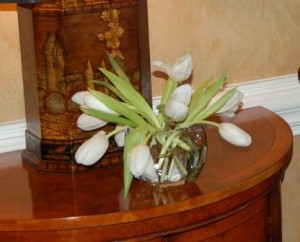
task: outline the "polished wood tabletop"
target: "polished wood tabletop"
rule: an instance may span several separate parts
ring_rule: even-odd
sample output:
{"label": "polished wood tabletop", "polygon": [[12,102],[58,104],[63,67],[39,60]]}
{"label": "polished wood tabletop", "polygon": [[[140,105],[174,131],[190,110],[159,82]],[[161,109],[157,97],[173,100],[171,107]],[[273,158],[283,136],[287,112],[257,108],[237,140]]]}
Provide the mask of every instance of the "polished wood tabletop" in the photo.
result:
{"label": "polished wood tabletop", "polygon": [[[161,226],[158,219],[213,204],[249,190],[262,182],[272,178],[276,173],[286,168],[290,160],[292,152],[292,136],[291,129],[285,121],[273,113],[262,107],[256,107],[240,111],[235,117],[229,120],[248,132],[252,137],[252,144],[248,148],[236,147],[226,142],[221,139],[216,128],[206,127],[208,142],[208,155],[206,163],[199,177],[195,182],[173,187],[163,188],[155,188],[142,181],[134,180],[128,198],[124,199],[122,195],[123,179],[122,165],[81,172],[76,174],[50,173],[38,171],[21,160],[21,151],[0,154],[0,232],[44,231],[71,230],[97,227],[118,229],[120,224],[125,225],[140,221],[157,221],[157,226]],[[147,233],[147,228],[136,226],[136,233]],[[173,226],[169,222],[166,226]],[[205,212],[200,216],[206,216]]]}

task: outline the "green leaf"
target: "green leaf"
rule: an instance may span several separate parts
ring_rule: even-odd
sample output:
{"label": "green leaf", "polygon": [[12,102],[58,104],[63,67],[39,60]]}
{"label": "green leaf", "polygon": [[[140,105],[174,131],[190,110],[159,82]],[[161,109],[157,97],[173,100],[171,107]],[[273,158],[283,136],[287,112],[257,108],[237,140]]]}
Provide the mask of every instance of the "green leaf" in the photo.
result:
{"label": "green leaf", "polygon": [[173,92],[176,88],[178,84],[178,83],[169,78],[168,77],[167,83],[164,89],[161,100],[160,105],[161,106],[165,106],[165,105],[170,98],[170,96],[171,96]]}
{"label": "green leaf", "polygon": [[113,68],[119,77],[123,80],[129,83],[130,83],[130,81],[128,77],[120,66],[114,58],[113,58],[111,54],[107,53],[108,55],[109,60]]}
{"label": "green leaf", "polygon": [[132,127],[136,127],[136,124],[132,121],[128,119],[110,114],[104,112],[99,110],[88,108],[82,107],[81,110],[85,113],[98,118],[104,121],[109,122],[125,125]]}
{"label": "green leaf", "polygon": [[201,94],[201,93],[205,92],[207,88],[208,88],[211,83],[213,78],[211,77],[202,82],[200,84],[192,94],[192,98],[191,101],[190,106],[194,104],[197,100]]}
{"label": "green leaf", "polygon": [[223,85],[226,79],[226,74],[223,74],[213,85],[208,88],[207,88],[202,92],[198,93],[198,96],[194,98],[196,98],[196,99],[193,104],[194,105],[190,105],[189,110],[190,108],[190,112],[187,118],[184,122],[191,122],[200,112],[204,110],[209,102],[216,94]]}
{"label": "green leaf", "polygon": [[111,91],[122,100],[125,102],[129,101],[114,87],[114,86],[107,82],[103,81],[96,80],[92,82],[95,82],[93,83],[99,84],[103,86]]}
{"label": "green leaf", "polygon": [[227,92],[217,101],[210,107],[205,110],[195,117],[195,120],[201,120],[205,119],[219,110],[235,93],[236,92],[236,88],[233,88]]}
{"label": "green leaf", "polygon": [[146,124],[145,120],[121,102],[103,93],[93,90],[89,90],[97,99],[109,108],[114,111],[125,117],[133,122],[138,126]]}
{"label": "green leaf", "polygon": [[135,107],[140,114],[145,118],[154,126],[159,128],[160,124],[157,118],[154,114],[151,107],[149,105],[142,95],[133,88],[132,85],[124,81],[119,77],[113,73],[104,69],[100,68],[101,72],[108,78],[121,94],[128,100],[129,104],[130,104]]}
{"label": "green leaf", "polygon": [[128,195],[128,194],[132,181],[133,177],[130,171],[129,165],[131,152],[132,152],[133,148],[140,144],[143,144],[147,135],[149,131],[146,126],[139,126],[128,134],[126,137],[124,151],[123,155],[124,163],[124,195],[125,199]]}

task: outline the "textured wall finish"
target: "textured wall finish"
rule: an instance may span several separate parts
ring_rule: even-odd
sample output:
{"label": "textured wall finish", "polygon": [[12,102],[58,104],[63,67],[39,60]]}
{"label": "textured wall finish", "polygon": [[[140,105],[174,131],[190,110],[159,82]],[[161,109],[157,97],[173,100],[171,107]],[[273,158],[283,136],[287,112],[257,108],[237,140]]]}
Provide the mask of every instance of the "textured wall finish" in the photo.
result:
{"label": "textured wall finish", "polygon": [[[148,4],[150,40],[151,59],[163,59],[172,63],[177,57],[191,51],[195,63],[193,83],[194,86],[209,76],[217,76],[225,70],[228,74],[230,83],[240,82],[296,73],[300,58],[300,48],[299,44],[300,34],[300,0],[242,0],[238,1],[230,0],[222,1],[212,0],[208,1],[200,0],[166,0],[162,1],[156,0],[150,0]],[[1,35],[0,56],[0,73],[1,83],[0,98],[1,122],[24,118],[24,112],[20,64],[17,19],[17,14],[12,11],[0,11],[0,25]],[[160,96],[165,81],[158,78],[153,78],[153,96]],[[0,4],[0,10],[12,10],[15,8]],[[15,96],[8,107],[6,101],[8,96]],[[6,25],[9,19],[10,24]]]}
{"label": "textured wall finish", "polygon": [[[17,11],[0,11],[0,31],[1,35],[0,40],[0,108],[0,122],[6,122],[15,120],[24,119],[25,115],[24,106],[23,85],[21,67],[20,48],[18,30]],[[9,5],[4,5],[3,8],[11,10],[12,9]]]}
{"label": "textured wall finish", "polygon": [[[215,0],[206,1],[202,0],[166,0],[162,1],[152,0],[148,1],[151,60],[163,58],[168,62],[172,62],[179,56],[190,50],[195,62],[193,86],[212,75],[217,76],[225,70],[228,74],[230,83],[247,81],[295,73],[300,65],[300,48],[299,44],[300,34],[300,1],[296,0],[242,0],[238,1],[232,0],[221,1]],[[160,95],[164,81],[153,79],[153,96]]]}

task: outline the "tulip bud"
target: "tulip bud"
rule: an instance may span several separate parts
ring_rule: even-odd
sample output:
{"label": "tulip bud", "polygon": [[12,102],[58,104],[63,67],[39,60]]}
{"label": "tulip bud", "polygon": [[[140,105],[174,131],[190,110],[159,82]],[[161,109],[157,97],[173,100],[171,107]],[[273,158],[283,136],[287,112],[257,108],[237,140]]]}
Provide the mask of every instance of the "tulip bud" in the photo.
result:
{"label": "tulip bud", "polygon": [[150,148],[146,145],[142,144],[137,146],[131,151],[130,159],[130,163],[129,165],[131,173],[136,177],[140,177],[142,176],[151,180],[152,181],[157,181],[158,177],[154,168],[154,162],[150,152]]}
{"label": "tulip bud", "polygon": [[108,148],[109,144],[108,138],[106,136],[104,131],[101,131],[97,133],[92,137],[86,141],[80,146],[75,155],[75,159],[78,164],[87,165],[92,165],[98,161],[104,155]]}
{"label": "tulip bud", "polygon": [[189,78],[192,72],[193,65],[192,58],[190,54],[186,54],[186,55],[178,59],[174,65],[173,66],[170,75],[171,78],[176,81],[179,82],[183,81]]}
{"label": "tulip bud", "polygon": [[147,145],[141,144],[143,145],[139,145],[132,149],[130,156],[130,163],[129,165],[131,173],[136,177],[140,177],[144,172],[148,164],[149,160],[153,159],[152,158],[151,156],[149,147]]}
{"label": "tulip bud", "polygon": [[[238,110],[243,98],[243,94],[241,92],[237,91],[236,91],[232,97],[215,113],[216,115],[224,117],[233,117],[235,116],[235,112]],[[209,107],[219,100],[226,92],[227,91],[221,91],[214,96],[208,105],[208,107]]]}
{"label": "tulip bud", "polygon": [[77,126],[81,129],[85,131],[88,131],[93,130],[104,126],[108,123],[107,122],[93,116],[83,113],[78,117],[77,122]]}
{"label": "tulip bud", "polygon": [[236,111],[238,110],[239,106],[240,105],[243,98],[243,94],[241,92],[237,91],[223,106],[223,107],[216,112],[217,115],[224,116],[228,116],[230,117],[234,116]]}
{"label": "tulip bud", "polygon": [[185,105],[189,105],[190,101],[191,101],[192,91],[192,86],[189,84],[185,84],[177,87],[173,92],[171,98],[181,102],[185,104]]}
{"label": "tulip bud", "polygon": [[223,112],[217,112],[216,114],[217,116],[230,118],[234,117],[236,112],[239,108],[238,104],[237,106],[234,106],[233,108]]}
{"label": "tulip bud", "polygon": [[118,116],[119,114],[109,108],[99,100],[93,95],[90,92],[83,97],[84,103],[88,108],[90,108],[102,111],[106,113]]}
{"label": "tulip bud", "polygon": [[150,161],[149,161],[147,166],[142,176],[147,179],[153,182],[158,182],[158,174],[157,174],[155,169],[154,167],[154,163],[152,158],[152,156]]}
{"label": "tulip bud", "polygon": [[165,114],[170,118],[176,122],[178,122],[182,121],[187,117],[189,110],[188,106],[181,102],[174,99],[170,99],[166,104],[165,110]]}
{"label": "tulip bud", "polygon": [[154,61],[153,64],[154,66],[159,67],[165,70],[165,71],[169,76],[171,79],[177,82],[180,82],[185,80],[189,78],[192,72],[193,67],[193,63],[192,58],[190,54],[186,54],[186,55],[176,60],[175,64],[172,67],[168,64],[162,61]]}
{"label": "tulip bud", "polygon": [[71,100],[77,104],[81,106],[84,105],[84,101],[83,97],[87,94],[89,94],[89,92],[88,91],[81,91],[76,93],[72,96]]}
{"label": "tulip bud", "polygon": [[250,135],[241,129],[237,126],[231,123],[221,123],[219,127],[219,133],[222,138],[228,142],[234,145],[239,146],[245,147],[250,145],[252,141]]}
{"label": "tulip bud", "polygon": [[125,143],[125,136],[126,130],[124,130],[123,127],[125,126],[117,125],[115,128],[115,130],[123,129],[123,130],[120,131],[114,135],[114,138],[119,148],[120,147],[124,147]]}

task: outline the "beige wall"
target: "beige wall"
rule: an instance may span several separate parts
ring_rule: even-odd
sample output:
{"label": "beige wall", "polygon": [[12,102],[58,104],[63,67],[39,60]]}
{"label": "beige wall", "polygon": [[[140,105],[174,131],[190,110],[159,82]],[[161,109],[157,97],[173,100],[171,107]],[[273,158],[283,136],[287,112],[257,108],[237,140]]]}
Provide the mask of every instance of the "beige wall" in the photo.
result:
{"label": "beige wall", "polygon": [[[300,35],[300,0],[222,0],[166,0],[162,1],[156,0],[148,0],[149,10],[150,42],[151,58],[156,59],[163,58],[171,62],[180,55],[190,50],[195,62],[193,86],[212,75],[217,76],[225,70],[228,74],[230,83],[241,82],[295,73],[300,63],[300,47],[299,43]],[[153,81],[154,96],[159,95],[163,82]]]}
{"label": "beige wall", "polygon": [[1,33],[0,42],[0,123],[5,122],[17,120],[25,118],[24,105],[23,89],[21,68],[20,49],[19,45],[18,28],[17,13],[15,10],[15,5],[11,5],[7,4],[3,5],[0,4],[0,9],[3,11],[0,11],[0,35]]}
{"label": "beige wall", "polygon": [[[190,51],[193,56],[195,65],[193,79],[193,86],[212,75],[217,76],[225,70],[228,74],[230,83],[247,81],[295,73],[299,65],[300,55],[300,47],[299,43],[300,35],[300,0],[226,0],[222,1],[216,0],[149,0],[148,5],[151,59],[163,59],[172,63],[176,58]],[[0,77],[1,81],[0,98],[0,108],[1,112],[0,123],[24,118],[24,109],[20,63],[20,53],[18,35],[17,15],[15,9],[15,5],[0,5],[0,29],[1,33],[0,44]],[[165,81],[154,77],[152,82],[153,96],[159,96]]]}

